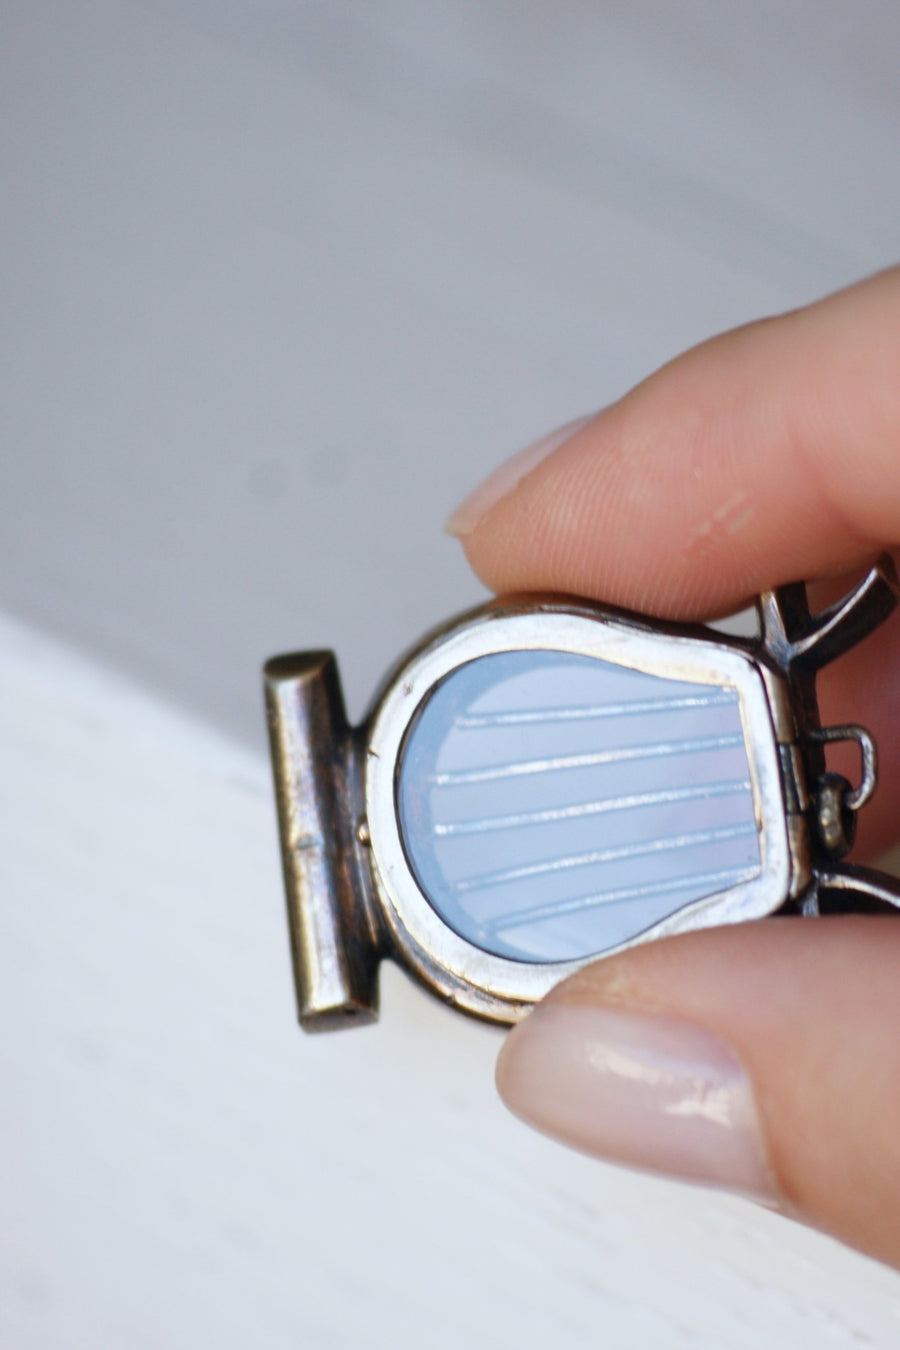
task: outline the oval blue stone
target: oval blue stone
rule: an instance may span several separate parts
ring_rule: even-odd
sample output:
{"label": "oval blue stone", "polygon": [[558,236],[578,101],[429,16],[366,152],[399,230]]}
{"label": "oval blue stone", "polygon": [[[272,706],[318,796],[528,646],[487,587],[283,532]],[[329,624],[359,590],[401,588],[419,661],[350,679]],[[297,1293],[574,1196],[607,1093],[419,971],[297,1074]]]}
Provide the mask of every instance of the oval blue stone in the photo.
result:
{"label": "oval blue stone", "polygon": [[404,849],[420,888],[447,924],[468,941],[489,952],[514,959],[549,962],[588,957],[624,942],[696,899],[729,889],[759,873],[760,851],[748,763],[736,690],[662,679],[594,658],[559,652],[517,651],[481,657],[455,670],[439,684],[419,709],[404,742],[397,784],[397,806]]}

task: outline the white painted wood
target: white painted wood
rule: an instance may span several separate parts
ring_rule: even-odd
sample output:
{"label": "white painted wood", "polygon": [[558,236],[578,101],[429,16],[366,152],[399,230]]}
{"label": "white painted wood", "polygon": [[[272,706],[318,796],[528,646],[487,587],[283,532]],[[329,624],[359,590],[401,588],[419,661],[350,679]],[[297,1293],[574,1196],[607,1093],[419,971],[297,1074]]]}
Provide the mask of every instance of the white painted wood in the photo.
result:
{"label": "white painted wood", "polygon": [[295,1029],[267,772],[260,759],[26,628],[0,623],[0,811],[4,825],[0,999],[5,1030],[0,1051],[0,1343],[15,1350],[230,1347],[481,1346],[611,1345],[626,1350],[894,1347],[900,1335],[900,1282],[894,1274],[759,1208],[591,1163],[540,1139],[506,1115],[492,1092],[491,1069],[500,1034],[446,1012],[396,973],[385,972],[383,1021],[374,1028],[314,1038]]}
{"label": "white painted wood", "polygon": [[[900,9],[893,0],[792,2],[453,0],[80,0],[7,3],[0,52],[0,280],[4,345],[0,493],[0,601],[10,616],[0,630],[0,988],[5,1028],[0,1055],[0,1342],[4,1348],[478,1346],[752,1347],[897,1345],[900,1310],[895,1276],[763,1211],[591,1164],[531,1135],[500,1111],[489,1080],[499,1034],[456,1019],[387,971],[382,1025],[338,1038],[304,1039],[294,1027],[274,827],[262,742],[257,669],[264,654],[293,646],[336,645],[354,712],[403,643],[480,593],[438,524],[458,497],[490,466],[528,437],[611,398],[683,346],[721,327],[803,301],[892,260],[897,244]],[[35,625],[81,644],[87,660],[37,634]]]}

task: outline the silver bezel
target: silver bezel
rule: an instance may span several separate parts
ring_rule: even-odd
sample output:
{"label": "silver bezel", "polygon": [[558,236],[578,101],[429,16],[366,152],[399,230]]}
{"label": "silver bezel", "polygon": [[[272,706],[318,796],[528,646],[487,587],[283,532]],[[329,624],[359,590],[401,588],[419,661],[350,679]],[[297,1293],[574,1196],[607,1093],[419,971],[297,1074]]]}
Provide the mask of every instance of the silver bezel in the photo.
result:
{"label": "silver bezel", "polygon": [[444,676],[465,663],[489,654],[527,649],[553,650],[596,657],[656,676],[733,687],[738,693],[758,828],[761,833],[761,872],[752,880],[693,903],[625,943],[596,955],[603,955],[669,934],[767,916],[783,904],[790,887],[791,859],[776,739],[764,678],[750,650],[715,633],[708,637],[656,632],[581,604],[550,601],[526,606],[487,606],[423,645],[393,677],[369,721],[364,778],[365,805],[373,878],[382,914],[396,957],[444,998],[477,1015],[502,1022],[514,1021],[562,979],[595,957],[556,963],[530,963],[489,954],[465,940],[443,921],[420,888],[405,856],[396,809],[396,779],[406,731],[420,706]]}

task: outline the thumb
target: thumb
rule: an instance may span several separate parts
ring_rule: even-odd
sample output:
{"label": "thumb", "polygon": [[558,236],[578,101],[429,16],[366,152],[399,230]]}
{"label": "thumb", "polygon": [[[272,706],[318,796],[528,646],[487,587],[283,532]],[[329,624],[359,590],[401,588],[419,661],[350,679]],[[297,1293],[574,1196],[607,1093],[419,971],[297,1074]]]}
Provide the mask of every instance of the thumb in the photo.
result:
{"label": "thumb", "polygon": [[570,1145],[605,1159],[753,1196],[892,1264],[900,1266],[900,1143],[896,1122],[900,1116],[900,984],[900,926],[890,917],[834,917],[817,920],[781,919],[696,933],[639,947],[587,967],[556,988],[509,1036],[501,1053],[496,1080],[505,1103],[528,1123]]}

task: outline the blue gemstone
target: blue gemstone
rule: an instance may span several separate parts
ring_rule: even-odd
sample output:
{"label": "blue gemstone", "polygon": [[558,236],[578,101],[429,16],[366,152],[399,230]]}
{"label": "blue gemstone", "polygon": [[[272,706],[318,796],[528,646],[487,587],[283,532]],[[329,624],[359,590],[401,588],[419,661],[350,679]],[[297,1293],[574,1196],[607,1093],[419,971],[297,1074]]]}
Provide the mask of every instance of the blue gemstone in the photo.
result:
{"label": "blue gemstone", "polygon": [[516,651],[477,658],[444,678],[419,709],[403,745],[397,788],[397,806],[404,849],[420,888],[447,924],[468,941],[493,954],[534,962],[562,961],[596,955],[633,937],[697,899],[728,889],[760,873],[760,850],[747,757],[736,690],[659,678],[594,658],[560,652]]}

